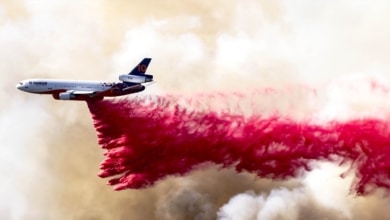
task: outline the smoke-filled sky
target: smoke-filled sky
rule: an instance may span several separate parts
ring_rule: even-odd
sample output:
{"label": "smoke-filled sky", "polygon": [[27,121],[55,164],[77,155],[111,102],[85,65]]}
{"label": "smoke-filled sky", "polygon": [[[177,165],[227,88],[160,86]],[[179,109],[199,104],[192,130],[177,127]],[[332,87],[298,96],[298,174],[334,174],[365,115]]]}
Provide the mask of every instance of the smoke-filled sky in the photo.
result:
{"label": "smoke-filled sky", "polygon": [[257,108],[266,114],[276,112],[299,119],[310,118],[318,122],[331,119],[342,120],[365,116],[387,117],[390,112],[389,98],[390,64],[390,1],[380,1],[271,1],[244,0],[240,1],[129,1],[87,0],[83,1],[5,0],[0,3],[0,80],[2,84],[0,95],[0,136],[1,140],[0,169],[2,176],[0,183],[0,219],[267,219],[387,219],[390,202],[382,188],[366,196],[357,196],[349,191],[354,181],[353,171],[345,178],[339,178],[348,168],[329,163],[312,164],[317,168],[299,178],[286,181],[271,181],[246,173],[237,174],[233,169],[201,168],[183,177],[170,177],[147,189],[116,192],[97,176],[99,165],[103,158],[86,104],[82,102],[55,101],[49,96],[40,96],[19,92],[15,87],[18,81],[29,78],[60,78],[116,81],[118,74],[127,72],[145,56],[154,58],[147,72],[154,74],[156,82],[142,94],[187,94],[226,92],[246,92],[258,89],[270,88],[277,92],[263,94],[257,97]]}

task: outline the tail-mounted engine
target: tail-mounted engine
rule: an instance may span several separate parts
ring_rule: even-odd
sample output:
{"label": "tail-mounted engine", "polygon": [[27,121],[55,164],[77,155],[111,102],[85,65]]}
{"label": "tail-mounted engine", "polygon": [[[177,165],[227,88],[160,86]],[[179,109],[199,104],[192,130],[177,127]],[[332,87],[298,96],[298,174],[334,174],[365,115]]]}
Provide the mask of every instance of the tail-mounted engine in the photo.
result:
{"label": "tail-mounted engine", "polygon": [[142,75],[134,75],[128,74],[130,75],[120,75],[118,79],[124,82],[139,83],[143,83],[152,82],[153,80],[153,76],[151,75],[146,74]]}

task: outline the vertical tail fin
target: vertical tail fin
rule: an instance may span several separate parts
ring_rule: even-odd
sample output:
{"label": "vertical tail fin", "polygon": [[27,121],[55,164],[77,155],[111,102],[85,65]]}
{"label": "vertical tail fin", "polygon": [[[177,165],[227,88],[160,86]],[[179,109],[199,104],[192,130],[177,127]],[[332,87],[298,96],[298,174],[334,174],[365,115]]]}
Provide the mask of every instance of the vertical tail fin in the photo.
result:
{"label": "vertical tail fin", "polygon": [[144,75],[147,69],[150,62],[151,62],[151,58],[145,58],[128,74],[131,75]]}

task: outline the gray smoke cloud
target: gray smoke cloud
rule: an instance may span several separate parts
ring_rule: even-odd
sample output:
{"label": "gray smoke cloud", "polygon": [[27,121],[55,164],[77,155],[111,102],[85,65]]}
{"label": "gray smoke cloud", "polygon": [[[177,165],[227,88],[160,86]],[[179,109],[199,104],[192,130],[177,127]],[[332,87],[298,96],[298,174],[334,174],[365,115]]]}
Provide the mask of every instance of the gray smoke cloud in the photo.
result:
{"label": "gray smoke cloud", "polygon": [[349,192],[353,179],[352,173],[343,179],[338,176],[347,168],[327,163],[312,163],[317,168],[300,178],[284,181],[259,180],[255,175],[211,166],[200,168],[184,177],[170,177],[147,189],[115,192],[96,176],[103,152],[96,143],[95,132],[85,103],[55,101],[51,97],[26,94],[15,89],[16,82],[24,79],[41,77],[116,81],[119,73],[125,73],[144,56],[154,57],[149,70],[158,81],[144,93],[175,93],[189,94],[218,91],[247,91],[252,89],[275,88],[278,92],[259,97],[258,108],[266,113],[278,112],[298,118],[313,117],[317,120],[342,119],[372,115],[385,118],[390,110],[386,91],[372,88],[372,80],[382,87],[389,87],[390,29],[390,3],[386,1],[369,2],[365,1],[264,1],[246,0],[238,2],[216,1],[92,1],[51,1],[5,0],[0,3],[0,80],[2,84],[0,95],[0,136],[1,142],[0,169],[3,176],[0,186],[0,218],[6,219],[386,219],[389,201],[380,189],[370,196],[359,197]]}

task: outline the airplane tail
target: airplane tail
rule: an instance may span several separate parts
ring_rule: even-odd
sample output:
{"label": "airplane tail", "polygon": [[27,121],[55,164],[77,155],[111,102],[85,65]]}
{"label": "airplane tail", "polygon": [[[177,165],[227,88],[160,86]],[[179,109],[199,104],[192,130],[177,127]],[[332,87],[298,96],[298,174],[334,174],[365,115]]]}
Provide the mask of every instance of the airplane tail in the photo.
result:
{"label": "airplane tail", "polygon": [[119,76],[119,80],[123,81],[124,82],[129,85],[131,85],[143,83],[148,83],[153,81],[153,75],[145,74],[149,64],[151,62],[151,58],[145,58],[136,66],[135,66],[133,70],[127,74],[121,75]]}
{"label": "airplane tail", "polygon": [[145,58],[128,74],[131,75],[145,75],[147,69],[150,62],[151,62],[151,58]]}

